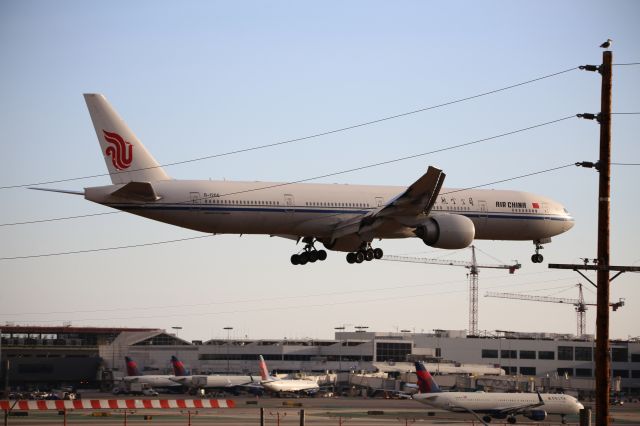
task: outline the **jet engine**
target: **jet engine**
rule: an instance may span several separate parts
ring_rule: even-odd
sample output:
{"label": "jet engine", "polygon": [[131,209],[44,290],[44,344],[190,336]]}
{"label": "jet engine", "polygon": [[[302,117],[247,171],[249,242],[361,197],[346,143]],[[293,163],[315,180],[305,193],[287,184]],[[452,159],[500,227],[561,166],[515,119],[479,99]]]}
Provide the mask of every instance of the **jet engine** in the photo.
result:
{"label": "jet engine", "polygon": [[475,237],[475,227],[472,221],[468,218],[464,216],[455,214],[437,214],[430,217],[416,228],[414,232],[416,236],[422,239],[425,244],[436,248],[449,249],[461,249],[470,245]]}
{"label": "jet engine", "polygon": [[547,415],[546,411],[542,410],[532,410],[529,412],[524,414],[524,416],[534,421],[542,421],[546,419]]}

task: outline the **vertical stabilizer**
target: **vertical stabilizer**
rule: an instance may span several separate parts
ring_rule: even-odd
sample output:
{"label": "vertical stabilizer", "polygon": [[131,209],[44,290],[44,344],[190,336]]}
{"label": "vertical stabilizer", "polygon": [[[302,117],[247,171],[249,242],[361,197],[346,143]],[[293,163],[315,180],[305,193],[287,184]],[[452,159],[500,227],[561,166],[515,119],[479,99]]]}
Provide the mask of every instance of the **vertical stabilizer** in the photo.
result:
{"label": "vertical stabilizer", "polygon": [[171,362],[173,367],[175,377],[176,376],[186,376],[189,374],[188,373],[182,361],[179,360],[176,356],[172,356],[171,358]]}
{"label": "vertical stabilizer", "polygon": [[127,376],[140,376],[142,375],[139,370],[136,362],[129,357],[125,357],[125,360],[127,372]]}
{"label": "vertical stabilizer", "polygon": [[416,373],[418,382],[418,386],[420,393],[432,393],[441,392],[441,390],[433,378],[427,370],[422,362],[415,362]]}
{"label": "vertical stabilizer", "polygon": [[262,355],[260,355],[259,358],[259,368],[262,381],[263,380],[269,380],[270,376],[267,368],[266,363]]}
{"label": "vertical stabilizer", "polygon": [[99,94],[84,94],[85,99],[99,142],[105,161],[113,183],[118,184],[127,183],[132,181],[141,182],[150,182],[170,179],[168,176],[103,95]]}

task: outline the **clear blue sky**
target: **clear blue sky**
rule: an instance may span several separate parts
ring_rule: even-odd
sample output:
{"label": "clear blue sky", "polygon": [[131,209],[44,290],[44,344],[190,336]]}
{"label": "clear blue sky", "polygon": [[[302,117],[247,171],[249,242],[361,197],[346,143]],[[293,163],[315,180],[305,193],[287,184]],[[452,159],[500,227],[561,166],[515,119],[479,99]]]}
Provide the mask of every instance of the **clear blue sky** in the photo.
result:
{"label": "clear blue sky", "polygon": [[[0,143],[4,167],[0,168],[0,186],[98,174],[106,171],[82,96],[84,92],[103,92],[160,162],[167,163],[310,135],[446,102],[580,65],[601,63],[600,42],[614,39],[614,63],[640,62],[640,2],[573,1],[557,2],[468,1],[170,2],[4,1],[0,3]],[[342,253],[331,253],[327,262],[303,267],[291,267],[288,258],[297,249],[291,241],[256,236],[220,236],[171,245],[28,260],[1,261],[0,323],[57,324],[70,320],[74,325],[182,327],[181,336],[196,339],[227,336],[222,327],[233,326],[235,337],[332,337],[335,325],[367,325],[374,330],[413,329],[417,330],[467,328],[467,282],[464,269],[380,262],[348,266]],[[544,81],[475,100],[292,145],[167,168],[174,178],[292,181],[482,138],[574,114],[599,111],[600,77],[594,73],[575,71]],[[597,157],[598,125],[576,119],[513,136],[448,152],[321,180],[325,182],[409,185],[431,164],[446,170],[446,186],[472,186]],[[197,233],[123,214],[48,223],[0,228],[0,257],[89,249],[191,237]],[[576,226],[544,249],[545,261],[571,263],[596,255],[597,174],[589,169],[568,169],[494,186],[536,192],[563,202],[576,218]],[[574,284],[585,281],[573,272],[549,271],[546,264],[531,265],[532,243],[478,241],[478,247],[504,263],[517,258],[525,266],[513,276],[500,271],[482,270],[479,291],[494,290],[575,297]],[[569,306],[480,298],[480,329],[575,333],[575,312]],[[638,209],[640,167],[613,167],[611,253],[614,264],[640,264]],[[77,197],[18,189],[1,190],[0,223],[7,223],[109,211]],[[612,299],[626,298],[627,306],[612,315],[611,330],[614,337],[638,336],[640,290],[637,275],[626,274],[613,282]],[[613,123],[613,161],[639,163],[640,116],[615,116]],[[614,112],[640,112],[640,66],[614,68]],[[386,253],[469,259],[469,251],[452,253],[431,249],[417,239],[381,243]],[[110,183],[108,176],[48,186],[73,190]],[[589,334],[594,332],[595,309],[587,314]],[[496,261],[483,254],[479,259],[487,264]]]}

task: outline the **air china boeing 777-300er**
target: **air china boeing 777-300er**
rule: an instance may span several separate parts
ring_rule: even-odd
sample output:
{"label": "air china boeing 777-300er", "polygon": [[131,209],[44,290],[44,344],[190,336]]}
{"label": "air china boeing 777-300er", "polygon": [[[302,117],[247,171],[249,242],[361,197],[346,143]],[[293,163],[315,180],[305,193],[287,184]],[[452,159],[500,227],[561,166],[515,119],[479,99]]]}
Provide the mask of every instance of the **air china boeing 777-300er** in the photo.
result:
{"label": "air china boeing 777-300er", "polygon": [[197,231],[216,234],[262,234],[304,241],[304,249],[291,256],[291,263],[300,265],[326,259],[327,251],[316,249],[315,243],[320,242],[329,250],[347,252],[346,260],[351,264],[382,258],[382,250],[371,246],[372,241],[380,239],[417,237],[429,246],[445,249],[459,249],[467,247],[475,239],[498,240],[530,240],[536,244],[532,262],[542,263],[541,245],[551,241],[551,237],[567,231],[573,226],[574,220],[562,205],[546,197],[520,191],[466,189],[462,190],[442,189],[445,173],[433,167],[408,187],[325,184],[251,182],[238,181],[172,180],[109,103],[102,94],[84,94],[85,99],[113,185],[87,188],[82,192],[34,188],[83,195],[88,200],[133,214]]}

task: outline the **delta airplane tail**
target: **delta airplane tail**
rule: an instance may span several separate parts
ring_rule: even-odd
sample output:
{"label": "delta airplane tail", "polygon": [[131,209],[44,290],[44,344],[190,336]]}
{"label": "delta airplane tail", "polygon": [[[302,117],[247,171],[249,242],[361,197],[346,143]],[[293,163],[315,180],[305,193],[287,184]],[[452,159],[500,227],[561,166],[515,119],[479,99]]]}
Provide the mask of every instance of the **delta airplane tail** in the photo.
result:
{"label": "delta airplane tail", "polygon": [[182,361],[179,360],[176,356],[172,356],[171,358],[171,362],[173,367],[174,375],[177,376],[187,376],[188,372],[184,365]]}
{"label": "delta airplane tail", "polygon": [[125,360],[127,372],[127,376],[140,376],[142,375],[139,370],[136,362],[129,357],[127,356],[126,355]]}
{"label": "delta airplane tail", "polygon": [[264,381],[269,380],[273,380],[273,377],[270,376],[266,363],[262,355],[259,355],[259,367],[261,378]]}
{"label": "delta airplane tail", "polygon": [[100,147],[113,183],[120,184],[131,182],[150,182],[170,179],[155,159],[148,151],[103,95],[99,94],[83,94],[100,144]]}
{"label": "delta airplane tail", "polygon": [[419,392],[422,393],[434,393],[441,392],[441,390],[433,378],[427,370],[422,362],[415,362],[416,374],[417,376]]}

